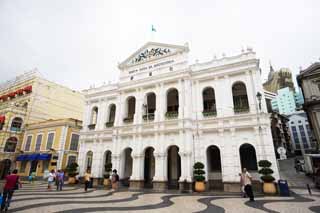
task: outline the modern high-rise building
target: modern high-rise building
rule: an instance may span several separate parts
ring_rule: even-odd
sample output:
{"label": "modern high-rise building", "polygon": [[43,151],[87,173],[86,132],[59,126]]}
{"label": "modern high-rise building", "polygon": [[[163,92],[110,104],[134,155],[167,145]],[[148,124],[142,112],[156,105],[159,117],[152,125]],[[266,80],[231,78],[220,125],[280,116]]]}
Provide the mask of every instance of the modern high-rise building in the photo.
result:
{"label": "modern high-rise building", "polygon": [[273,67],[270,64],[270,69],[268,77],[268,79],[263,85],[264,89],[270,92],[277,93],[278,90],[288,87],[291,91],[294,91],[294,84],[292,78],[292,74],[289,68],[282,68],[278,71],[274,71]]}
{"label": "modern high-rise building", "polygon": [[51,119],[73,118],[78,120],[82,120],[84,99],[81,93],[70,89],[45,79],[36,71],[32,71],[16,77],[12,80],[5,82],[0,85],[0,179],[11,169],[15,167],[15,160],[17,155],[22,154],[21,146],[26,125]]}
{"label": "modern high-rise building", "polygon": [[272,109],[280,114],[287,115],[291,114],[295,112],[300,109],[301,109],[303,102],[303,97],[300,91],[296,93],[297,92],[292,91],[289,87],[287,87],[277,91],[277,95],[276,98],[272,99],[271,104],[272,105]]}
{"label": "modern high-rise building", "polygon": [[295,154],[301,154],[310,153],[316,146],[315,142],[312,139],[312,134],[306,113],[303,111],[298,111],[286,117],[290,118],[288,122],[291,135],[292,145],[293,150],[297,153]]}

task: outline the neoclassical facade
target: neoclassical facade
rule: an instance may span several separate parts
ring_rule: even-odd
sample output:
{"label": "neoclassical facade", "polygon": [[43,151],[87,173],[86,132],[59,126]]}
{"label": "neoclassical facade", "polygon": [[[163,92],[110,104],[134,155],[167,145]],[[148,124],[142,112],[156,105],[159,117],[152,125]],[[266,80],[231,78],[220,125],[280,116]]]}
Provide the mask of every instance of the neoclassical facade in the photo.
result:
{"label": "neoclassical facade", "polygon": [[203,63],[188,64],[188,57],[189,48],[187,44],[180,46],[149,42],[133,54],[118,66],[120,70],[119,82],[85,90],[85,97],[86,103],[84,117],[84,126],[80,138],[79,163],[81,176],[86,169],[90,169],[94,178],[103,178],[106,163],[112,163],[112,167],[118,170],[122,184],[131,188],[180,189],[190,187],[193,180],[193,164],[198,161],[204,163],[206,172],[207,189],[223,189],[227,191],[239,190],[239,173],[244,166],[254,174],[255,179],[259,180],[257,162],[262,159],[266,159],[272,162],[275,179],[279,178],[270,129],[270,123],[265,101],[260,75],[259,62],[251,48],[235,56],[216,59]]}

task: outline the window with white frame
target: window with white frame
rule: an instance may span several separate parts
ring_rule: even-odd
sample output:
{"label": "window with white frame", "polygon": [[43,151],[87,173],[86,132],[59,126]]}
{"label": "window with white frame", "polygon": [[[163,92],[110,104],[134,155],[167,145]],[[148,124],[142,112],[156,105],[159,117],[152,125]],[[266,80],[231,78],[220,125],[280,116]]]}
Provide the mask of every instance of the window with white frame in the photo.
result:
{"label": "window with white frame", "polygon": [[38,134],[40,135],[37,135],[36,142],[35,151],[40,151],[42,140],[43,135],[42,134]]}
{"label": "window with white frame", "polygon": [[30,151],[31,144],[32,140],[32,135],[28,135],[30,136],[27,136],[27,138],[25,146],[25,151]]}
{"label": "window with white frame", "polygon": [[52,148],[54,137],[54,133],[49,133],[48,135],[46,147],[46,150],[50,150]]}
{"label": "window with white frame", "polygon": [[71,138],[70,149],[70,150],[77,151],[78,149],[79,139],[79,135],[77,134],[72,134]]}

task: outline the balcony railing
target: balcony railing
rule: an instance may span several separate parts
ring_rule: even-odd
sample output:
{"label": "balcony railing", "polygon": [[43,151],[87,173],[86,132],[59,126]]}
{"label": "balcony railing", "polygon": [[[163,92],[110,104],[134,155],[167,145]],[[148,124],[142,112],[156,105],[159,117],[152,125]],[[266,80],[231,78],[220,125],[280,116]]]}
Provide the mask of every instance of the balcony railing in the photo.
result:
{"label": "balcony railing", "polygon": [[168,119],[176,119],[178,116],[178,112],[176,111],[168,111],[170,112],[166,112],[165,117]]}
{"label": "balcony railing", "polygon": [[17,132],[21,131],[21,128],[19,127],[10,127],[11,132],[12,131]]}
{"label": "balcony railing", "polygon": [[105,124],[106,128],[110,128],[114,126],[114,121],[110,121],[112,122],[106,122]]}
{"label": "balcony railing", "polygon": [[249,108],[247,107],[235,107],[234,109],[234,113],[237,114],[244,113],[248,113],[249,112]]}
{"label": "balcony railing", "polygon": [[215,111],[203,111],[202,113],[204,117],[213,117],[217,115],[217,112]]}
{"label": "balcony railing", "polygon": [[94,130],[96,125],[97,124],[89,124],[88,127],[89,130]]}
{"label": "balcony railing", "polygon": [[123,122],[127,124],[132,123],[133,123],[133,119],[134,121],[133,117],[126,117],[128,118],[124,118],[123,121]]}
{"label": "balcony railing", "polygon": [[153,121],[155,117],[154,113],[150,113],[146,115],[143,115],[143,120],[146,121]]}

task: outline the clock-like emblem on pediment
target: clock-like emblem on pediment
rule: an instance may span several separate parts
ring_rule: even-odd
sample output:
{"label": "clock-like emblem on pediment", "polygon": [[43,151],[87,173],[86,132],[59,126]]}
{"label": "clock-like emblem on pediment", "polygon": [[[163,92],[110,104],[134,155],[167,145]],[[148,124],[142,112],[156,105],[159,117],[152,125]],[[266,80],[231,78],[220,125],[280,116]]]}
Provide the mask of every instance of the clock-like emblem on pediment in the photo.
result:
{"label": "clock-like emblem on pediment", "polygon": [[166,44],[153,42],[148,42],[125,60],[117,66],[121,69],[125,69],[123,68],[134,66],[145,63],[146,62],[159,59],[165,57],[173,56],[174,55],[183,52],[188,52],[189,50],[187,43],[183,46]]}
{"label": "clock-like emblem on pediment", "polygon": [[133,64],[148,60],[149,59],[157,57],[166,55],[172,52],[169,48],[165,48],[157,47],[159,48],[154,48],[146,49],[135,57],[135,58],[132,59],[131,64]]}

